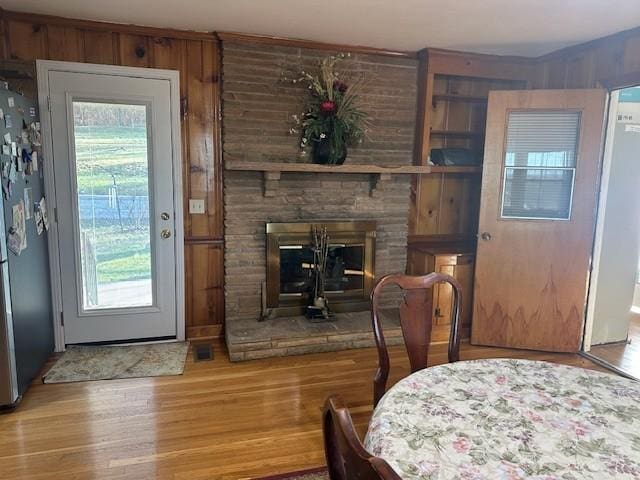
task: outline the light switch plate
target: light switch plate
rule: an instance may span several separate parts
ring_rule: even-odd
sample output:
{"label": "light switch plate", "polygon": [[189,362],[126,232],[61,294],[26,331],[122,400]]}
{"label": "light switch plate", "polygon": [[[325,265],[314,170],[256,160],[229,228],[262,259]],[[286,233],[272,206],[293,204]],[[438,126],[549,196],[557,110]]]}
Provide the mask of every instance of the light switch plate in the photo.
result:
{"label": "light switch plate", "polygon": [[203,199],[189,199],[189,213],[192,214],[204,214],[205,212],[205,203]]}

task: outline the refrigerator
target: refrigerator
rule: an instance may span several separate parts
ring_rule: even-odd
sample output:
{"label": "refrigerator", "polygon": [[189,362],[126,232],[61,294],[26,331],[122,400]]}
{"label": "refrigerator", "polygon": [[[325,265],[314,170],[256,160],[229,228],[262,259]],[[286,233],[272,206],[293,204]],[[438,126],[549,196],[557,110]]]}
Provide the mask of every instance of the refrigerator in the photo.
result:
{"label": "refrigerator", "polygon": [[[44,196],[42,160],[39,135],[39,125],[37,105],[35,101],[7,89],[6,84],[0,83],[0,163],[0,169],[2,185],[2,214],[0,218],[0,410],[6,410],[15,407],[28,387],[41,370],[54,349],[54,339],[46,227],[39,234],[36,219],[41,200]],[[24,202],[24,213],[33,211],[31,217],[24,220],[18,230],[26,240],[19,244],[24,247],[17,255],[9,247],[15,247],[14,207]],[[45,225],[41,220],[40,227]]]}

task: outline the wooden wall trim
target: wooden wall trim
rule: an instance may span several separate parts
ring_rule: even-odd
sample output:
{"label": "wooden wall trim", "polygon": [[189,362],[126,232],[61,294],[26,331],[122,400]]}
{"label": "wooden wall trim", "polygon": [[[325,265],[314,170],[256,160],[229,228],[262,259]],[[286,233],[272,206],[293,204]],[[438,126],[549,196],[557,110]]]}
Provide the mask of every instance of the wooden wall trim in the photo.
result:
{"label": "wooden wall trim", "polygon": [[154,37],[167,37],[175,39],[210,41],[216,41],[216,35],[212,32],[203,32],[157,27],[152,27],[129,24],[123,24],[99,21],[78,19],[31,13],[6,10],[2,10],[1,14],[4,19],[31,23],[34,24],[61,26],[85,30],[115,32],[124,33]]}
{"label": "wooden wall trim", "polygon": [[542,62],[566,58],[582,53],[588,50],[596,49],[611,42],[622,41],[635,36],[640,36],[640,26],[618,32],[574,45],[556,50],[544,55],[532,58],[536,62]]}
{"label": "wooden wall trim", "polygon": [[474,59],[478,61],[510,63],[518,63],[527,64],[537,57],[531,57],[508,55],[500,55],[479,53],[448,49],[427,47],[417,52],[420,54],[427,51],[429,54],[434,56],[441,55],[445,55],[448,57],[463,57],[466,59]]}
{"label": "wooden wall trim", "polygon": [[258,44],[263,44],[322,50],[337,51],[398,57],[417,59],[417,52],[403,51],[399,51],[362,46],[320,42],[301,39],[294,39],[274,36],[258,35],[233,32],[217,32],[216,35],[222,41],[228,41]]}
{"label": "wooden wall trim", "polygon": [[432,74],[438,74],[457,75],[470,77],[495,78],[514,80],[530,80],[535,64],[535,59],[526,57],[500,56],[428,48],[421,51],[420,58],[428,61],[428,71]]}
{"label": "wooden wall trim", "polygon": [[636,70],[638,71],[629,72],[619,75],[611,77],[604,78],[599,80],[600,85],[609,90],[613,90],[640,85],[640,70]]}

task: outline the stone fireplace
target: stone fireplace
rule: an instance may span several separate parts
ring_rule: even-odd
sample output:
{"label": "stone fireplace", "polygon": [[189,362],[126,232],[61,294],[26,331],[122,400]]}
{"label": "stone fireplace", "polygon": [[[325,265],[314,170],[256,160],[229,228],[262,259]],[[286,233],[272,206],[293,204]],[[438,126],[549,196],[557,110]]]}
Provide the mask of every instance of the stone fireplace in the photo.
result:
{"label": "stone fireplace", "polygon": [[[231,360],[240,360],[372,346],[373,338],[367,298],[374,281],[386,274],[405,271],[411,179],[409,174],[384,175],[345,170],[351,165],[409,166],[412,162],[415,119],[417,62],[412,59],[360,54],[353,55],[346,67],[367,73],[368,81],[360,96],[362,108],[369,113],[372,128],[371,137],[360,146],[350,150],[343,170],[265,172],[260,166],[278,163],[310,163],[309,159],[300,157],[299,140],[289,134],[291,115],[299,111],[305,90],[280,81],[282,69],[310,69],[329,52],[288,47],[225,42],[223,46],[223,120],[225,251],[225,332]],[[336,276],[330,306],[336,312],[333,321],[313,323],[300,314],[303,301],[299,290],[304,288],[305,249],[312,224],[333,225],[338,229],[330,235],[335,260],[340,258],[337,270],[350,273]],[[389,344],[401,339],[396,320],[390,317],[385,332]],[[390,290],[384,300],[388,306],[397,305],[398,293]],[[291,281],[283,280],[281,266],[287,262]],[[349,234],[340,226],[358,226]],[[357,244],[367,247],[358,254]]]}

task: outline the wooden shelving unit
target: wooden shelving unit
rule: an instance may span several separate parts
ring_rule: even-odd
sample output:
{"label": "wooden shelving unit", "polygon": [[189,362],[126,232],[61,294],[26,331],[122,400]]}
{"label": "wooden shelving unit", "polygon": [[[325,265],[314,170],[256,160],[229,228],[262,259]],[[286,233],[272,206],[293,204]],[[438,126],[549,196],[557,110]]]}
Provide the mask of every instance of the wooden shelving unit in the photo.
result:
{"label": "wooden shelving unit", "polygon": [[[421,57],[424,78],[421,116],[423,120],[421,127],[423,134],[418,145],[416,164],[429,165],[429,158],[432,148],[467,148],[480,158],[484,149],[485,126],[489,92],[493,90],[506,90],[526,87],[526,81],[515,78],[503,77],[504,72],[497,68],[494,75],[491,69],[477,61],[475,56],[464,63],[475,68],[463,68],[457,60],[449,64],[436,57],[434,70],[430,71],[429,66],[434,57],[431,53]],[[420,245],[474,245],[477,232],[482,167],[449,167],[430,171],[430,175],[418,174],[414,183],[410,224],[410,238],[419,238]]]}

